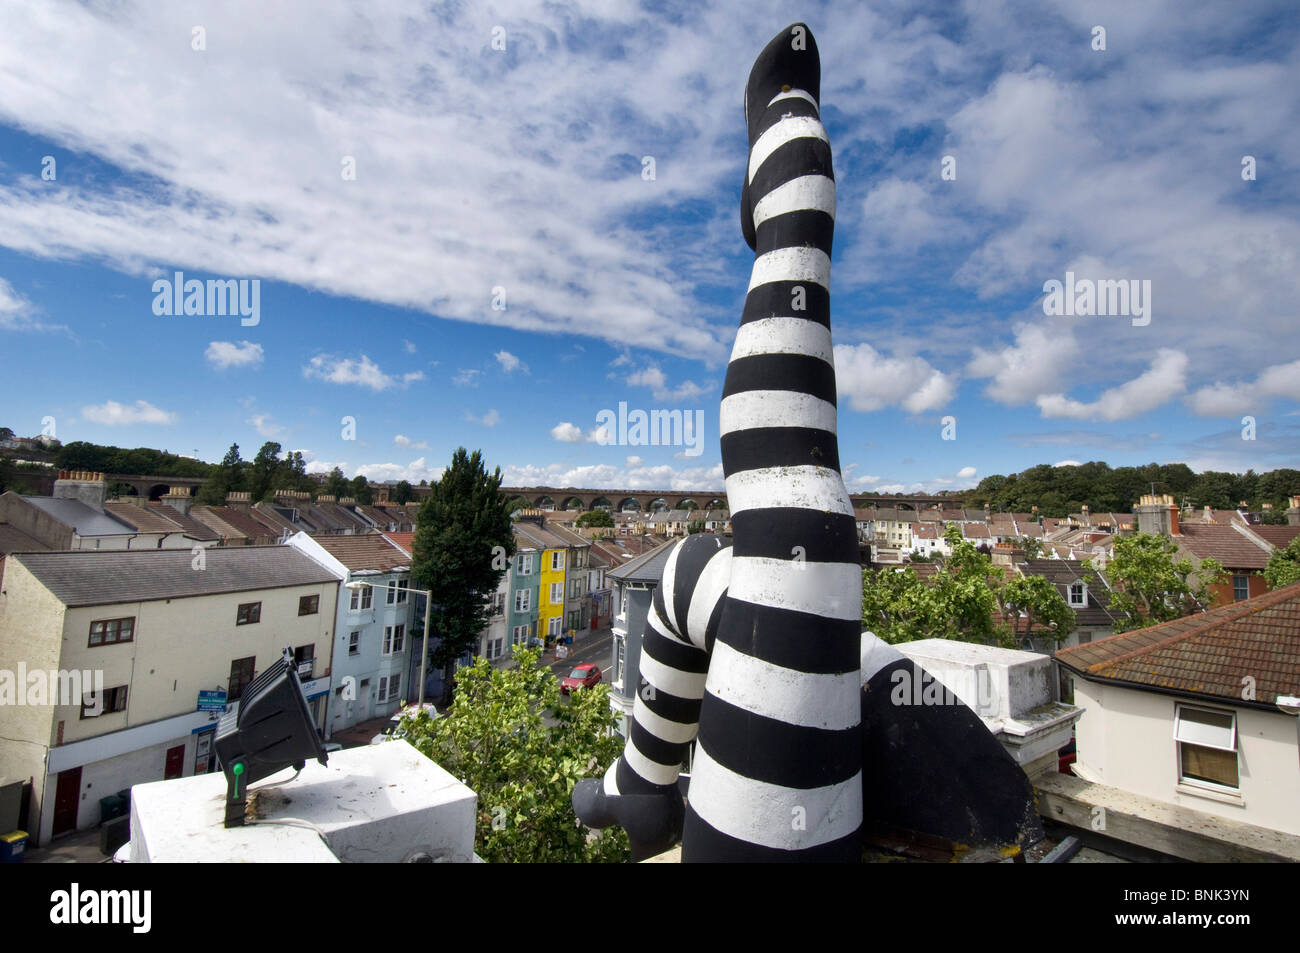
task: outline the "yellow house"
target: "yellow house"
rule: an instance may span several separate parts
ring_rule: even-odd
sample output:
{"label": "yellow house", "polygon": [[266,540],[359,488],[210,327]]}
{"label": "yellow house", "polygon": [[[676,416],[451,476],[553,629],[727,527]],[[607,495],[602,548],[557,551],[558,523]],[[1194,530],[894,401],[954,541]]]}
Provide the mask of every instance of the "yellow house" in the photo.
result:
{"label": "yellow house", "polygon": [[201,550],[82,551],[15,554],[4,560],[0,600],[0,761],[5,776],[31,781],[34,841],[97,825],[101,821],[100,800],[135,784],[216,770],[211,744],[220,713],[237,707],[242,688],[288,648],[293,652],[304,691],[320,728],[325,715],[339,579],[296,549],[282,546],[254,546]]}
{"label": "yellow house", "polygon": [[570,542],[544,527],[545,517],[539,512],[525,511],[515,526],[515,532],[530,541],[531,545],[541,552],[541,565],[538,596],[538,637],[550,643],[565,632],[566,572],[568,567]]}

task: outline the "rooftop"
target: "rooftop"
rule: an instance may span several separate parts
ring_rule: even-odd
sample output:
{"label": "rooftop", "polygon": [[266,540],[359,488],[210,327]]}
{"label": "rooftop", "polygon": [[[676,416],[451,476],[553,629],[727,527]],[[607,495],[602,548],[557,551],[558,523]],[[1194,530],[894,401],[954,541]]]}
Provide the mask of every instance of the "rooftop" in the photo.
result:
{"label": "rooftop", "polygon": [[204,549],[204,570],[195,570],[190,550],[79,551],[17,554],[9,558],[25,567],[66,606],[73,607],[149,601],[331,582],[337,584],[337,578],[296,549],[279,545]]}
{"label": "rooftop", "polygon": [[[1061,664],[1085,679],[1199,695],[1260,707],[1271,707],[1279,695],[1296,695],[1300,689],[1300,582],[1244,601],[1153,626],[1060,650],[1054,655]],[[1243,685],[1254,684],[1255,701],[1242,701]]]}
{"label": "rooftop", "polygon": [[382,572],[409,569],[412,556],[379,534],[367,535],[313,535],[312,539],[327,552],[350,570],[368,570]]}

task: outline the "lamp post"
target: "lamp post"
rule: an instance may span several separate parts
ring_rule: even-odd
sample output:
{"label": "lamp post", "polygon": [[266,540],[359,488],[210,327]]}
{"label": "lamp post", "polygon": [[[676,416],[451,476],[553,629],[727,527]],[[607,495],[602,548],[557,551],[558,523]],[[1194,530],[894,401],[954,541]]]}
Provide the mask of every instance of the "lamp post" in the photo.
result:
{"label": "lamp post", "polygon": [[[426,604],[421,645],[420,684],[419,688],[418,705],[422,711],[425,694],[426,667],[428,651],[428,645],[432,596],[431,591],[406,588],[407,593],[423,594],[426,598]],[[390,586],[378,586],[373,583],[357,580],[345,583],[345,589],[356,590],[367,587],[374,589],[386,589]]]}

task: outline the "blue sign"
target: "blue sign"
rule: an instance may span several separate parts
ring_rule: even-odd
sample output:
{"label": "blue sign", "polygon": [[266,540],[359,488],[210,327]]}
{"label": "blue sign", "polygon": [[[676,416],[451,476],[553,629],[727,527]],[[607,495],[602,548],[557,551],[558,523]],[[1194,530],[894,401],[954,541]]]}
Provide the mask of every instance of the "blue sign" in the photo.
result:
{"label": "blue sign", "polygon": [[226,705],[227,692],[217,690],[201,690],[198,695],[198,711],[211,711],[224,712]]}

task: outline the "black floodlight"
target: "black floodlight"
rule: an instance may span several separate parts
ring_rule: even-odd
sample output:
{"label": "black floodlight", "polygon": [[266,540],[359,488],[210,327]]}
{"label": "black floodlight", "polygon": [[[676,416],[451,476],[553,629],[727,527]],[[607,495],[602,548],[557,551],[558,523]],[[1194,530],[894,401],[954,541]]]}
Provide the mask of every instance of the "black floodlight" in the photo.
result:
{"label": "black floodlight", "polygon": [[325,765],[327,758],[318,730],[313,722],[291,653],[287,649],[285,655],[252,681],[243,691],[237,713],[229,713],[221,718],[216,733],[215,748],[227,781],[227,795],[224,827],[244,826],[248,785],[290,766],[300,771],[310,757]]}

